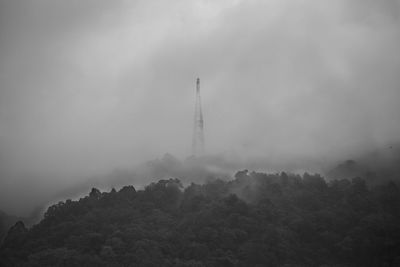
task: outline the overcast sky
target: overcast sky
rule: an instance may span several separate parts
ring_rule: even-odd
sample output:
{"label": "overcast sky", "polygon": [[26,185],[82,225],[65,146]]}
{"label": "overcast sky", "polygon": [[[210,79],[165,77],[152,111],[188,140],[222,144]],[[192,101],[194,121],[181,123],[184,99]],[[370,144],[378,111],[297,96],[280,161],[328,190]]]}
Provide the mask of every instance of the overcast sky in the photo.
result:
{"label": "overcast sky", "polygon": [[118,166],[128,166],[169,152],[183,158],[190,154],[193,120],[195,81],[200,76],[205,126],[206,149],[210,154],[235,153],[251,157],[272,157],[283,160],[289,157],[346,158],[358,151],[398,142],[400,135],[400,2],[396,0],[230,0],[167,1],[123,0],[0,0],[0,165],[2,169],[1,187],[8,188],[15,184],[11,174],[23,173],[20,183],[35,183],[47,174],[78,177],[104,172]]}

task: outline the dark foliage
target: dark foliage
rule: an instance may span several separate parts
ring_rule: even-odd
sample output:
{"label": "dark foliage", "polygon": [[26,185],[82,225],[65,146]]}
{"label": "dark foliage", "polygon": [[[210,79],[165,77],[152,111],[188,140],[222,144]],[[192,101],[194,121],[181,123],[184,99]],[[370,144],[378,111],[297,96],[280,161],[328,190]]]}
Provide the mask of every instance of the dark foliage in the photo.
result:
{"label": "dark foliage", "polygon": [[1,266],[193,266],[400,266],[400,191],[396,184],[390,183],[369,188],[362,179],[326,181],[318,175],[305,174],[301,176],[283,173],[272,175],[245,171],[237,172],[233,181],[214,180],[203,185],[190,184],[185,190],[178,179],[163,180],[149,185],[143,190],[137,191],[131,186],[124,187],[118,193],[114,190],[108,193],[93,189],[88,196],[77,201],[66,200],[50,207],[41,222],[29,229],[20,222],[10,229],[0,249]]}
{"label": "dark foliage", "polygon": [[0,243],[1,241],[7,233],[7,231],[10,227],[11,226],[17,222],[19,220],[15,217],[9,216],[9,215],[0,210]]}

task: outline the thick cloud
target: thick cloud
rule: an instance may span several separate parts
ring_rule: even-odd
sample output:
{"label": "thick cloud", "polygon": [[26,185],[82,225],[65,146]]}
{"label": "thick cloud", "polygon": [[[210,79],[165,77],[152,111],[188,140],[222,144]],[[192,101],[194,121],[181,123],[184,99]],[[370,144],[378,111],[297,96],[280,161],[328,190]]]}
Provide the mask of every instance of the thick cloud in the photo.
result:
{"label": "thick cloud", "polygon": [[50,0],[22,1],[1,0],[0,5],[0,155],[2,174],[0,188],[13,194],[2,194],[1,203],[12,201],[20,186],[29,185],[36,196],[45,182],[49,189],[58,184],[71,184],[81,177],[102,173],[118,166],[128,166],[167,152],[183,157],[190,153],[195,77],[201,77],[207,148],[208,153],[238,154],[250,158],[264,158],[275,161],[300,158],[327,160],[350,157],[361,151],[399,141],[400,131],[400,75],[400,54],[397,49],[400,45],[400,5],[398,0],[313,1],[309,0],[231,1],[226,0],[172,1],[58,1]]}

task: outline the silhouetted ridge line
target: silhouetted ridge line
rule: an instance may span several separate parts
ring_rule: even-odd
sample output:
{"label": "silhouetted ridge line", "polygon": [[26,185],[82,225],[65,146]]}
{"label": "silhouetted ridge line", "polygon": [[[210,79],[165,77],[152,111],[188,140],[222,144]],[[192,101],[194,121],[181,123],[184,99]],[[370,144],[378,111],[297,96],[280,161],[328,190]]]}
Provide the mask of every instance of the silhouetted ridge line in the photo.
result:
{"label": "silhouetted ridge line", "polygon": [[362,178],[335,180],[327,182],[319,175],[306,173],[302,176],[283,172],[279,174],[268,174],[244,170],[236,173],[235,178],[229,181],[214,179],[202,185],[192,183],[184,189],[179,179],[165,179],[150,184],[142,190],[137,190],[132,186],[126,186],[118,191],[102,192],[93,187],[88,196],[75,201],[67,200],[49,207],[42,221],[28,230],[21,221],[16,223],[9,231],[0,249],[0,266],[300,266],[398,266],[400,262],[400,191],[397,184],[390,182],[370,188]]}

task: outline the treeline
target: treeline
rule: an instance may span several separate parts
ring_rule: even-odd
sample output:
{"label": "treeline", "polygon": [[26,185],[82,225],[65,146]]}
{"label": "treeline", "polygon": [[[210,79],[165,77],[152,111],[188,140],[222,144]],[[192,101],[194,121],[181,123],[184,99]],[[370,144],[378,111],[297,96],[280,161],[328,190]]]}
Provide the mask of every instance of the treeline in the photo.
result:
{"label": "treeline", "polygon": [[400,191],[397,185],[391,182],[369,188],[363,179],[335,180],[328,183],[319,175],[266,174],[246,171],[237,172],[233,181],[212,180],[202,185],[192,184],[184,189],[178,179],[163,180],[149,185],[143,190],[138,191],[132,186],[127,186],[118,191],[102,192],[93,188],[89,195],[77,201],[66,200],[48,208],[42,221],[28,230],[20,221],[10,229],[0,248],[0,266],[165,266],[368,266],[400,266]]}
{"label": "treeline", "polygon": [[24,219],[18,217],[9,215],[4,212],[0,210],[0,244],[1,242],[6,234],[7,234],[8,229],[18,221]]}

